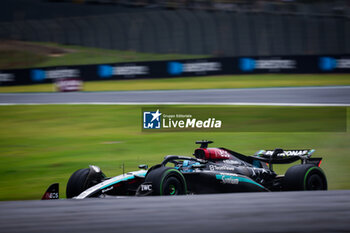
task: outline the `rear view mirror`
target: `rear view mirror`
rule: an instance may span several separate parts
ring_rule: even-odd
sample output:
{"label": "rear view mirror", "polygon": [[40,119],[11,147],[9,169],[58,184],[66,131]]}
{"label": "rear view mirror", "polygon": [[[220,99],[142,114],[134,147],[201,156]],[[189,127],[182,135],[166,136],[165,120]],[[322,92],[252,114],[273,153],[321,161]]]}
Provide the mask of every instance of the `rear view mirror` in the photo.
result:
{"label": "rear view mirror", "polygon": [[138,166],[138,168],[147,170],[148,169],[148,165],[144,164],[142,164]]}

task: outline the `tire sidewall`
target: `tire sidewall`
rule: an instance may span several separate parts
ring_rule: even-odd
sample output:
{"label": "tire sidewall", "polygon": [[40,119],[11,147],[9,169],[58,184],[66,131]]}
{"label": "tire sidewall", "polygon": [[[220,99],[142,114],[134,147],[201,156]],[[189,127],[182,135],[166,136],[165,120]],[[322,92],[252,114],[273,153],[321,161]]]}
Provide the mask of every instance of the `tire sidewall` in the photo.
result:
{"label": "tire sidewall", "polygon": [[303,186],[304,190],[314,190],[314,189],[310,189],[309,185],[310,179],[311,178],[314,176],[317,176],[320,181],[322,185],[321,189],[315,189],[317,190],[327,190],[327,184],[324,173],[323,173],[322,169],[316,166],[312,166],[314,167],[309,168],[304,176]]}
{"label": "tire sidewall", "polygon": [[91,168],[83,168],[85,169],[80,169],[74,172],[69,179],[67,184],[66,191],[66,196],[67,198],[71,198],[77,196],[84,191],[92,186],[100,182],[99,178],[103,179],[104,175],[101,171],[101,177],[98,177],[91,175]]}
{"label": "tire sidewall", "polygon": [[80,169],[74,172],[69,179],[67,184],[66,191],[66,197],[69,198],[75,197],[85,190],[85,186],[87,177],[89,173],[89,169],[87,168],[83,168],[85,169]]}
{"label": "tire sidewall", "polygon": [[327,182],[326,177],[323,172],[322,169],[312,164],[299,164],[301,165],[296,165],[289,168],[286,173],[284,179],[284,190],[287,191],[294,191],[311,190],[309,186],[308,186],[310,177],[314,176],[318,176],[322,181],[322,188],[319,190],[327,190]]}

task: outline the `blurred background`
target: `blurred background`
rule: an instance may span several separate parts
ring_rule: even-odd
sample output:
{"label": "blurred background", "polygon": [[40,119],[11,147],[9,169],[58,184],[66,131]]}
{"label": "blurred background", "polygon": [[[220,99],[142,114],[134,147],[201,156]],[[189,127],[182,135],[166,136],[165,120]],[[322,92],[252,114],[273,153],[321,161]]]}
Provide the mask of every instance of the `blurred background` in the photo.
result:
{"label": "blurred background", "polygon": [[164,54],[168,53],[222,56],[307,55],[350,53],[350,1],[344,0],[168,0],[55,0],[2,0],[0,11],[0,38],[8,40],[51,42],[68,45],[76,45],[100,48]]}
{"label": "blurred background", "polygon": [[[11,92],[10,96],[18,95],[30,101],[29,97],[13,92],[54,92],[53,83],[67,74],[85,81],[83,91],[153,90],[188,89],[329,86],[350,86],[350,65],[350,1],[342,0],[325,1],[317,0],[137,0],[0,0],[0,92]],[[0,200],[39,199],[50,183],[58,182],[62,184],[62,198],[68,177],[76,170],[96,163],[109,177],[120,174],[124,165],[126,171],[136,170],[138,164],[155,165],[167,154],[191,155],[195,146],[194,141],[203,139],[214,140],[217,146],[229,148],[249,156],[261,149],[272,149],[277,148],[292,149],[315,148],[316,156],[325,158],[322,167],[327,175],[330,189],[350,189],[349,123],[345,132],[227,132],[145,133],[141,131],[141,105],[9,105],[0,108]],[[250,57],[243,67],[239,67],[239,58]],[[167,70],[168,61],[176,66],[172,73]],[[286,124],[293,120],[293,115],[289,115]],[[39,93],[36,99],[45,98]],[[250,106],[252,112],[256,111],[255,106]],[[300,74],[299,68],[308,72]],[[235,71],[223,73],[223,69]],[[252,67],[254,62],[261,67]],[[138,75],[139,70],[147,74]],[[283,173],[284,168],[276,170]],[[112,73],[120,68],[121,72]],[[263,126],[262,121],[255,121]],[[18,84],[22,78],[25,82]],[[189,105],[190,109],[198,107]],[[149,106],[156,109],[160,106]],[[350,118],[347,113],[347,123]],[[103,72],[98,71],[101,66]]]}

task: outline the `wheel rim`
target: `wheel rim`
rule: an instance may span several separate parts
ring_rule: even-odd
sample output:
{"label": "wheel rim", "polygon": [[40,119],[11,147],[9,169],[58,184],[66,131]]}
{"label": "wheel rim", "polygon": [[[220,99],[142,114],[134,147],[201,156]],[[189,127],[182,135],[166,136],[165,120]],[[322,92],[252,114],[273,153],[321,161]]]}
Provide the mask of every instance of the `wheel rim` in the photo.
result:
{"label": "wheel rim", "polygon": [[316,174],[314,174],[310,176],[308,183],[308,190],[322,190],[323,188],[323,184],[322,179]]}
{"label": "wheel rim", "polygon": [[167,169],[160,182],[160,195],[182,195],[187,193],[185,180],[183,176],[178,170],[174,169]]}
{"label": "wheel rim", "polygon": [[176,187],[172,184],[170,184],[169,187],[169,194],[171,195],[175,195],[177,190],[176,191]]}

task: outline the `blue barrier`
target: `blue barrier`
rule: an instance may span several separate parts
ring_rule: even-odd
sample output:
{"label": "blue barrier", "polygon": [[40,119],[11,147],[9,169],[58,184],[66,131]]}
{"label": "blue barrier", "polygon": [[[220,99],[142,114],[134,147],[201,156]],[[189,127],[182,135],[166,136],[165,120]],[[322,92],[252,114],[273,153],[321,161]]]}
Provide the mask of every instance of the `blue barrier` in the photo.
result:
{"label": "blue barrier", "polygon": [[56,67],[35,68],[31,69],[4,70],[0,71],[0,86],[19,85],[26,85],[44,83],[51,83],[60,78],[76,78],[85,81],[110,80],[142,79],[198,76],[221,75],[277,73],[293,73],[297,74],[322,73],[350,73],[350,55],[345,54],[334,56],[330,55],[316,56],[286,56],[244,57],[229,57],[198,59],[159,61],[105,64],[87,65]]}

